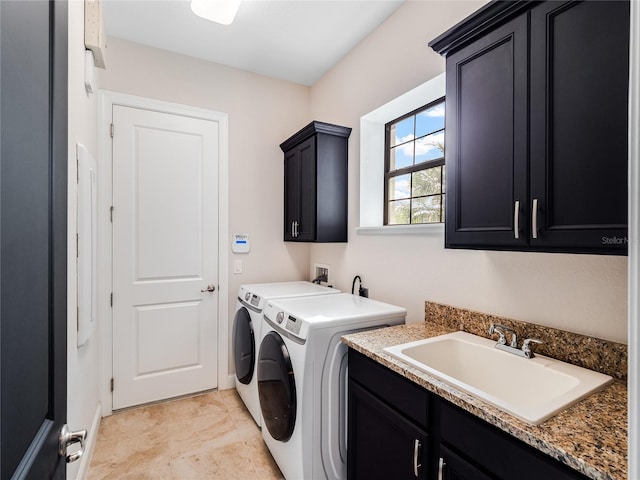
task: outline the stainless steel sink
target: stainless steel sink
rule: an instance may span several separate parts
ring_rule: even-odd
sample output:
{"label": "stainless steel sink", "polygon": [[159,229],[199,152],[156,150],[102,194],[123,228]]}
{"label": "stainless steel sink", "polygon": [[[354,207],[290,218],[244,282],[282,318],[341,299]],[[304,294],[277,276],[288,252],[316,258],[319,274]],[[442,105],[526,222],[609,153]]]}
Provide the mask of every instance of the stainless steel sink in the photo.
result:
{"label": "stainless steel sink", "polygon": [[482,399],[530,424],[537,425],[610,383],[614,379],[606,375],[540,355],[528,360],[497,349],[494,341],[464,332],[455,332],[449,334],[386,348],[387,353],[425,372]]}

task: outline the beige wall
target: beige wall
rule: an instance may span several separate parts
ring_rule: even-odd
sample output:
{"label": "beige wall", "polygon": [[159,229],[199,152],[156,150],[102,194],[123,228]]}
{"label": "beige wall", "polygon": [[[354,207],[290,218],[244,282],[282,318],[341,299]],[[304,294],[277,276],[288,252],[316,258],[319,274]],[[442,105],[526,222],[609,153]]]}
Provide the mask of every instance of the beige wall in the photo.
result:
{"label": "beige wall", "polygon": [[[229,316],[219,320],[229,322],[230,333],[238,288],[242,284],[307,278],[308,274],[309,246],[302,244],[290,244],[282,242],[283,222],[283,160],[279,144],[309,121],[309,88],[224,66],[117,39],[108,39],[108,66],[101,79],[101,89],[156,99],[229,113],[229,205],[230,233],[246,233],[250,234],[251,252],[243,255],[230,253],[229,262],[230,279],[219,279],[222,287],[228,287],[229,301]],[[233,262],[237,259],[243,260],[243,274],[233,274]]]}
{"label": "beige wall", "polygon": [[[91,337],[82,347],[77,348],[77,272],[75,235],[77,230],[77,216],[76,197],[77,193],[76,174],[76,143],[82,143],[94,157],[98,159],[97,116],[97,96],[86,94],[84,86],[84,3],[80,1],[71,1],[68,5],[69,10],[68,49],[68,193],[68,263],[67,286],[68,293],[67,366],[68,415],[67,422],[71,430],[87,429],[89,437],[93,438],[95,432],[91,431],[92,423],[97,412],[99,401],[98,376],[99,354],[99,328],[95,328]],[[88,465],[84,459],[68,465],[67,478],[78,478],[80,468],[86,469]],[[95,69],[96,80],[98,82],[101,70]]]}
{"label": "beige wall", "polygon": [[359,118],[365,114],[444,71],[444,60],[426,46],[429,41],[482,5],[484,1],[409,1],[350,53],[311,89],[311,118],[353,127],[349,145],[349,243],[339,245],[312,245],[310,265],[315,262],[330,264],[334,285],[343,290],[350,290],[353,276],[359,274],[370,291],[370,297],[404,306],[408,309],[408,322],[422,321],[425,299],[510,317],[627,343],[627,257],[448,250],[443,249],[443,236],[364,236],[356,234],[359,218]]}

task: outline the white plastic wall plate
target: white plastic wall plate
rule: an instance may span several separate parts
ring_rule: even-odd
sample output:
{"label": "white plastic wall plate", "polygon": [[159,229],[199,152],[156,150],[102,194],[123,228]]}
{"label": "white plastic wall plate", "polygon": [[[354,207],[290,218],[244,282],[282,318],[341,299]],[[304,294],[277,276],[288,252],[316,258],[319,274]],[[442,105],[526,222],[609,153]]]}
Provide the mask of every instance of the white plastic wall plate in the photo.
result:
{"label": "white plastic wall plate", "polygon": [[314,262],[311,280],[313,280],[319,276],[322,272],[321,269],[326,270],[326,281],[323,280],[321,283],[323,285],[327,285],[331,282],[330,267],[331,266],[327,264],[315,263]]}

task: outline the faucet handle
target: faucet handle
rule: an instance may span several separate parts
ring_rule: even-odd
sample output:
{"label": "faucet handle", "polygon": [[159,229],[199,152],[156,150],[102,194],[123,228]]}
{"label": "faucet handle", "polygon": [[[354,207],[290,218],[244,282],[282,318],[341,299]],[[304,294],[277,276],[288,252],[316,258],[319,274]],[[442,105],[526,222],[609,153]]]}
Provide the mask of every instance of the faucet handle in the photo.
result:
{"label": "faucet handle", "polygon": [[506,331],[511,333],[511,341],[510,346],[513,348],[517,348],[517,339],[516,332],[511,328],[504,325],[498,324],[491,324],[489,331],[489,334],[492,335],[498,333],[500,336],[498,343],[502,345],[507,345],[506,335]]}
{"label": "faucet handle", "polygon": [[495,334],[495,333],[499,334],[499,338],[498,343],[502,345],[506,345],[507,341],[506,342],[506,337],[504,331],[503,331],[506,327],[503,326],[498,324],[491,324],[488,332],[490,336]]}
{"label": "faucet handle", "polygon": [[544,343],[541,340],[533,338],[528,338],[524,340],[522,348],[522,352],[523,352],[526,358],[533,358],[534,354],[531,347],[530,343],[539,344]]}

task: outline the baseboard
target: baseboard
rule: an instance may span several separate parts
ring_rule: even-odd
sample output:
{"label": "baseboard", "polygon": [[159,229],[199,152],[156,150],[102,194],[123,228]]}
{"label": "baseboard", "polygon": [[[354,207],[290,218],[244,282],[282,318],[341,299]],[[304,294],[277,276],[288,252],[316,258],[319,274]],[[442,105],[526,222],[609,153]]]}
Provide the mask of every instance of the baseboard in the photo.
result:
{"label": "baseboard", "polygon": [[229,374],[226,383],[226,385],[219,385],[219,390],[226,390],[235,388],[235,374]]}
{"label": "baseboard", "polygon": [[83,480],[87,478],[98,434],[101,418],[101,405],[98,403],[93,419],[90,430],[87,433],[87,439],[85,445],[85,450],[80,460],[80,466],[78,471],[77,480]]}

